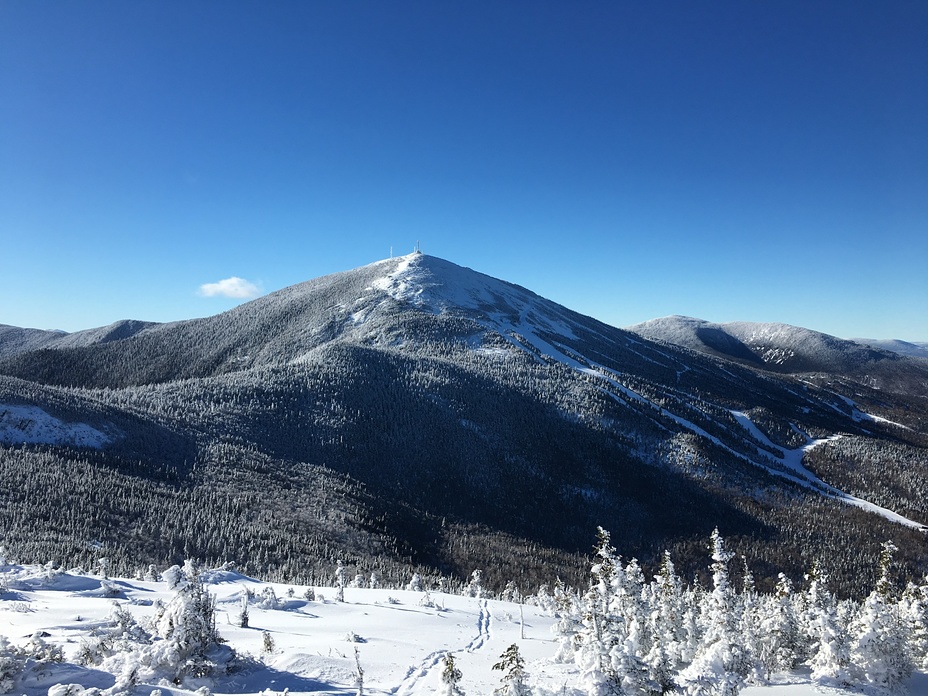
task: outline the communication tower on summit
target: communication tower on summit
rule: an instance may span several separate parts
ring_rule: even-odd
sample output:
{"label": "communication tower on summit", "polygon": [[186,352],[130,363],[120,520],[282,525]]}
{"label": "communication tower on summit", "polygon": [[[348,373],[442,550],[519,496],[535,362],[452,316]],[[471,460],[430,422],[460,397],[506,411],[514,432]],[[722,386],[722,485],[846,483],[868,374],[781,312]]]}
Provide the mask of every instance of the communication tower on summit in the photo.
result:
{"label": "communication tower on summit", "polygon": [[416,245],[414,251],[415,254],[420,254],[422,253],[420,247],[419,241],[417,239]]}

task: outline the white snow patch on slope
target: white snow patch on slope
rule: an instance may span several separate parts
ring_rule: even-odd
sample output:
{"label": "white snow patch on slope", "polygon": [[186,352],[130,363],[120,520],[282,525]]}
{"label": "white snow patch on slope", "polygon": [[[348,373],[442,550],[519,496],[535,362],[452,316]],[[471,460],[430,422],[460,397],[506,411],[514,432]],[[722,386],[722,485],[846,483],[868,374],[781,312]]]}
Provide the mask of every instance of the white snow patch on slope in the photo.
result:
{"label": "white snow patch on slope", "polygon": [[374,281],[372,285],[397,300],[410,303],[422,309],[438,314],[453,309],[476,310],[490,317],[490,328],[504,332],[513,331],[521,333],[527,328],[533,333],[538,330],[555,333],[572,338],[576,338],[570,325],[552,309],[544,306],[546,301],[523,288],[432,257],[414,253],[400,259],[391,273]]}
{"label": "white snow patch on slope", "polygon": [[100,448],[112,441],[111,437],[87,424],[81,423],[67,423],[34,406],[0,404],[0,442],[7,445],[20,444],[53,444]]}
{"label": "white snow patch on slope", "polygon": [[[766,447],[780,452],[783,456],[782,463],[796,474],[796,480],[806,487],[813,488],[823,494],[881,516],[893,522],[924,531],[928,530],[926,525],[909,519],[890,510],[842,491],[824,482],[802,465],[805,453],[818,446],[838,439],[842,435],[834,435],[828,438],[816,439],[807,438],[807,442],[797,449],[784,449],[772,442],[743,412],[731,411],[734,418],[756,439]],[[770,473],[779,474],[774,469]]]}
{"label": "white snow patch on slope", "polygon": [[839,394],[835,394],[852,409],[852,418],[857,422],[869,421],[887,424],[907,430],[912,430],[907,426],[882,417],[867,413],[861,410],[857,404],[851,399]]}

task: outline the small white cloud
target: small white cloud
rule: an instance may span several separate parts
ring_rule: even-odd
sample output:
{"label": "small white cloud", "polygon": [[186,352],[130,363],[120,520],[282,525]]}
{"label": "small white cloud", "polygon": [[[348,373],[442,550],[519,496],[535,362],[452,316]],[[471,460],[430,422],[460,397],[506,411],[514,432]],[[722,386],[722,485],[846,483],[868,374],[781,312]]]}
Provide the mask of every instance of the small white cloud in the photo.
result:
{"label": "small white cloud", "polygon": [[232,298],[245,299],[256,297],[262,292],[259,286],[251,282],[235,276],[221,280],[215,283],[207,283],[200,286],[199,295],[206,297],[212,297],[219,296]]}

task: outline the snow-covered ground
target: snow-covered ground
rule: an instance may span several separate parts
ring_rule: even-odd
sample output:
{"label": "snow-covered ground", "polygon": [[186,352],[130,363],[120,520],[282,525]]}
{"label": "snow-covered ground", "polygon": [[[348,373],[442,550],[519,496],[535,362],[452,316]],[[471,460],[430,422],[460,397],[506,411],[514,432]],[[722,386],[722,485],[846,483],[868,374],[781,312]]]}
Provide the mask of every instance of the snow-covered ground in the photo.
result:
{"label": "snow-covered ground", "polygon": [[[181,685],[152,678],[123,691],[117,685],[117,675],[106,670],[123,663],[113,658],[93,667],[80,665],[79,655],[91,640],[112,631],[115,606],[129,612],[141,626],[149,625],[160,603],[169,604],[174,594],[164,581],[109,579],[78,572],[50,572],[41,567],[0,566],[0,635],[5,635],[13,646],[25,647],[34,636],[63,650],[63,662],[30,662],[9,693],[34,695],[80,693],[80,689],[64,690],[55,685],[72,684],[118,693],[149,694],[158,688],[163,696],[191,693],[203,687],[216,694],[302,693],[325,694],[357,694],[357,664],[363,671],[363,690],[365,694],[407,696],[439,693],[444,654],[451,652],[463,676],[460,684],[465,694],[490,696],[500,684],[501,672],[491,669],[509,645],[516,644],[525,660],[530,683],[537,694],[575,694],[580,672],[573,664],[556,664],[552,659],[557,649],[552,619],[535,606],[431,592],[345,587],[343,602],[337,602],[335,588],[314,587],[315,598],[307,600],[305,587],[261,583],[228,570],[204,572],[203,583],[216,600],[216,626],[222,639],[239,655],[238,666],[222,677],[188,680]],[[782,675],[771,685],[746,687],[743,696],[803,696],[860,693],[810,684],[807,675]],[[928,676],[916,673],[909,684],[912,695],[928,693]],[[244,596],[250,595],[248,628],[238,625]],[[278,600],[278,608],[270,608],[269,587]],[[0,668],[4,655],[0,639]]]}
{"label": "snow-covered ground", "polygon": [[26,406],[0,403],[0,443],[7,444],[37,443],[46,444],[63,444],[81,447],[99,448],[112,441],[111,437],[87,424],[65,422],[49,414],[42,409],[34,406]]}

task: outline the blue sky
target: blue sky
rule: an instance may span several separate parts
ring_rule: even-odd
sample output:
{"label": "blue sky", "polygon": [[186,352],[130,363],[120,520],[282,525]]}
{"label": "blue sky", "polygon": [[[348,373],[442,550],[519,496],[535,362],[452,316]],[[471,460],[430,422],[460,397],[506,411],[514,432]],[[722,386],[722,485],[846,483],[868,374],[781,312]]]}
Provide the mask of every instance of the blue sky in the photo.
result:
{"label": "blue sky", "polygon": [[914,2],[430,2],[45,1],[3,0],[0,17],[0,323],[71,331],[129,318],[164,321],[214,314],[243,300],[200,289],[238,277],[265,292],[411,250],[418,239],[428,253],[519,284],[619,327],[673,313],[717,321],[781,321],[839,335],[928,341],[928,41],[928,3]]}

